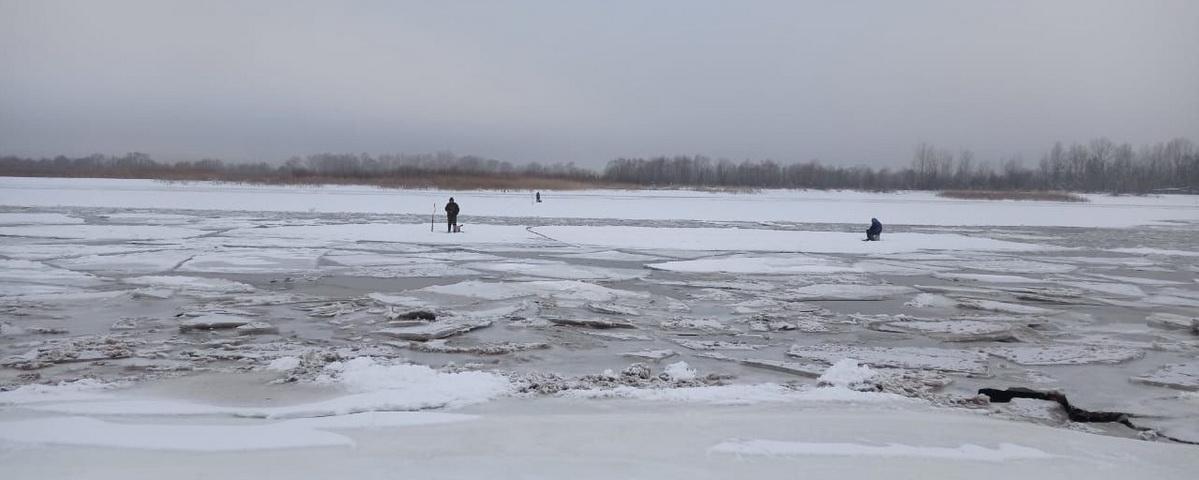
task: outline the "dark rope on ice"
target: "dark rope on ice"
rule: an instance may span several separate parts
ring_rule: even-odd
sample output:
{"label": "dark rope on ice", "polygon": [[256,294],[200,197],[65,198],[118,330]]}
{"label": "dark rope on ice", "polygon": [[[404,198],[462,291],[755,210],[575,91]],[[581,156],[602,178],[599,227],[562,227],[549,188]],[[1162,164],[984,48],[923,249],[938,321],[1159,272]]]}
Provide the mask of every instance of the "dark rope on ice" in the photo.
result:
{"label": "dark rope on ice", "polygon": [[1013,387],[1005,390],[986,388],[979,389],[977,393],[987,396],[992,403],[1008,403],[1014,398],[1026,398],[1056,402],[1064,409],[1070,421],[1082,423],[1118,423],[1140,432],[1147,432],[1175,442],[1199,446],[1199,442],[1184,440],[1163,434],[1151,428],[1137,426],[1131,420],[1139,415],[1122,412],[1088,411],[1071,405],[1064,393],[1053,391],[1041,391],[1020,387]]}

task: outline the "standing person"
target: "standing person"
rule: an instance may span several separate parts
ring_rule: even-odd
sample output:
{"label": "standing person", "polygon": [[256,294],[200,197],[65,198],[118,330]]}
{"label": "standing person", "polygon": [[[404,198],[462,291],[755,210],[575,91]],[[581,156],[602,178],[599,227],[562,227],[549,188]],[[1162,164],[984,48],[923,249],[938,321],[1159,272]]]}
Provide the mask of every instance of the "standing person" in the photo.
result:
{"label": "standing person", "polygon": [[451,197],[445,207],[445,211],[447,215],[447,233],[453,232],[454,228],[457,224],[457,217],[460,210],[459,206],[455,201],[453,197]]}
{"label": "standing person", "polygon": [[537,204],[542,202],[540,192],[536,192],[536,196],[535,194]]}

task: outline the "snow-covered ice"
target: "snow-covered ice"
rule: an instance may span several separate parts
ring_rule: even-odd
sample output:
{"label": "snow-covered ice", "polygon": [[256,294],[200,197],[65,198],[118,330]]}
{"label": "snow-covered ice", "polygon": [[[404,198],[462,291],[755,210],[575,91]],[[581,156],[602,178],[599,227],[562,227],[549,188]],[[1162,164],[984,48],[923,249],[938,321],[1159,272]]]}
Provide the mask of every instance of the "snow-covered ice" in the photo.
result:
{"label": "snow-covered ice", "polygon": [[711,452],[741,455],[790,456],[831,456],[859,458],[866,457],[904,457],[946,460],[961,460],[995,462],[1006,462],[1031,459],[1042,460],[1055,458],[1054,456],[1040,450],[1013,444],[1003,443],[992,449],[970,444],[953,447],[916,446],[892,443],[887,445],[878,445],[847,443],[826,443],[761,440],[745,440],[720,443],[710,448]]}
{"label": "snow-covered ice", "polygon": [[[607,465],[612,476],[770,478],[811,465],[835,466],[838,472],[872,462],[893,470],[931,459],[956,476],[977,476],[981,464],[1032,475],[1095,473],[1077,445],[1113,456],[1112,472],[1186,478],[1195,470],[1166,440],[1116,424],[1081,427],[1020,406],[989,407],[973,396],[980,387],[1024,386],[1060,389],[1081,407],[1134,412],[1159,433],[1177,435],[1193,430],[1194,348],[1191,317],[1199,290],[1189,244],[1198,221],[1191,197],[1094,197],[1088,205],[955,201],[922,194],[859,194],[848,192],[556,192],[536,206],[521,192],[400,191],[357,187],[291,187],[80,180],[1,179],[0,246],[0,426],[0,456],[13,447],[34,455],[4,456],[16,478],[72,477],[58,465],[88,466],[100,478],[114,477],[97,455],[129,461],[170,456],[172,464],[193,465],[206,440],[230,446],[202,467],[234,477],[251,471],[295,473],[296,458],[320,458],[301,474],[357,458],[400,463],[414,476],[479,476],[481,464],[543,468],[548,451],[567,459],[558,473],[587,476],[579,465]],[[429,231],[428,206],[452,194],[463,204],[464,234]],[[889,225],[882,242],[861,242],[863,220],[875,215]],[[410,423],[417,412],[470,417],[470,421]],[[463,441],[483,435],[472,461],[462,461]],[[759,441],[782,442],[773,456],[749,452]],[[1024,458],[1005,443],[1035,449],[1053,459]],[[496,448],[512,443],[543,453],[535,458]],[[659,472],[620,470],[653,459]],[[270,448],[275,462],[238,451]],[[748,449],[740,454],[711,450],[722,443]],[[682,475],[680,458],[705,468]],[[765,203],[778,218],[756,218]]]}
{"label": "snow-covered ice", "polygon": [[433,190],[397,190],[363,186],[272,186],[184,182],[168,183],[149,180],[25,178],[1,177],[0,182],[0,204],[24,207],[91,207],[153,209],[252,210],[279,212],[347,212],[428,215],[432,205],[456,195],[465,215],[559,218],[620,218],[646,220],[686,219],[724,221],[757,220],[825,223],[861,222],[863,231],[872,216],[894,225],[1005,225],[1122,228],[1173,221],[1199,221],[1194,196],[1174,195],[1145,197],[1088,195],[1088,203],[964,200],[941,198],[930,192],[873,193],[844,191],[801,191],[769,190],[754,194],[683,191],[645,191],[593,190],[554,192],[554,200],[532,205],[527,191],[465,193]]}
{"label": "snow-covered ice", "polygon": [[858,232],[845,232],[761,230],[736,228],[667,228],[611,226],[600,227],[560,226],[534,227],[532,231],[558,241],[576,245],[629,249],[669,249],[716,251],[744,251],[865,254],[910,252],[924,250],[1025,251],[1045,250],[1045,246],[950,234],[899,233],[889,234],[885,242],[862,242]]}

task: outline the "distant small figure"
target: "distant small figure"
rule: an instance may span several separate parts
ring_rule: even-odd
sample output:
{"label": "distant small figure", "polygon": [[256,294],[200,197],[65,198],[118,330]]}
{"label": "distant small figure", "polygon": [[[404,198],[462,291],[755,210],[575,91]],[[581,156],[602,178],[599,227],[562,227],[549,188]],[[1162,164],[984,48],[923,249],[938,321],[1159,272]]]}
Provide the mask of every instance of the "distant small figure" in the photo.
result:
{"label": "distant small figure", "polygon": [[540,192],[536,192],[536,196],[535,194],[537,204],[542,202]]}
{"label": "distant small figure", "polygon": [[445,207],[445,211],[447,215],[447,233],[451,233],[454,232],[457,226],[457,217],[460,210],[459,206],[455,201],[453,197],[451,197]]}
{"label": "distant small figure", "polygon": [[880,221],[876,218],[871,218],[871,225],[866,232],[867,237],[865,241],[877,241],[881,240],[881,235],[883,227]]}

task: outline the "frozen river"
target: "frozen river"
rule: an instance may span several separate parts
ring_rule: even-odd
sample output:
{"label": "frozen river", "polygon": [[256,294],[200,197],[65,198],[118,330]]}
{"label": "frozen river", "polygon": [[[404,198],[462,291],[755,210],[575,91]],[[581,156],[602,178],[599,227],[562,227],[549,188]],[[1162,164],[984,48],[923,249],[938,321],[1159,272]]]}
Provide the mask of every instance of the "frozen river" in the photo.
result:
{"label": "frozen river", "polygon": [[[1193,446],[1174,445],[1152,433],[1199,442],[1199,204],[1196,197],[1092,197],[1089,203],[955,201],[925,193],[777,192],[746,194],[683,192],[545,192],[543,204],[530,203],[531,192],[388,191],[363,187],[298,188],[118,180],[0,178],[0,389],[0,461],[32,476],[72,476],[60,459],[100,457],[142,462],[147,450],[176,452],[307,449],[329,456],[347,447],[364,453],[396,442],[378,429],[430,439],[429,447],[404,449],[426,471],[479,472],[509,467],[495,441],[471,443],[472,461],[443,470],[429,455],[450,454],[453,434],[499,439],[506,429],[557,435],[531,415],[544,408],[564,424],[615,435],[663,422],[711,425],[704,435],[663,433],[657,449],[633,442],[661,476],[721,477],[734,462],[753,462],[753,472],[794,471],[786,458],[814,459],[811,468],[846,457],[865,459],[859,475],[922,458],[945,459],[945,473],[965,473],[974,462],[1026,472],[1085,472],[1088,463],[1073,463],[1085,448],[1093,460],[1182,479],[1198,465]],[[1071,423],[1054,403],[1031,400],[990,404],[974,396],[983,387],[1059,390],[1081,409],[1131,412],[1140,431],[1115,423]],[[576,450],[547,445],[545,478],[580,465],[598,467],[604,447]],[[430,212],[452,195],[462,204],[464,233],[447,234],[440,215],[430,231]],[[882,242],[860,242],[871,216],[887,225]],[[661,464],[671,458],[710,464],[699,474]],[[530,449],[541,441],[529,432],[514,439]],[[1129,448],[1142,453],[1139,467],[1120,455]],[[655,413],[652,421],[628,415],[628,409]]]}

